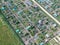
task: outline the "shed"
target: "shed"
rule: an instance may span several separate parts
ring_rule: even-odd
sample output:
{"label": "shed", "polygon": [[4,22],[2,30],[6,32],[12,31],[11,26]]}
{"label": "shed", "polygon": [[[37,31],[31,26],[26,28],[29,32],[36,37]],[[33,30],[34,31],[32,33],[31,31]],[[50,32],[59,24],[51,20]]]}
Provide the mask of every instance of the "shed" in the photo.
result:
{"label": "shed", "polygon": [[19,29],[17,29],[16,32],[19,32]]}
{"label": "shed", "polygon": [[5,10],[5,8],[3,7],[0,9]]}
{"label": "shed", "polygon": [[41,41],[40,45],[44,45],[43,41],[42,43]]}

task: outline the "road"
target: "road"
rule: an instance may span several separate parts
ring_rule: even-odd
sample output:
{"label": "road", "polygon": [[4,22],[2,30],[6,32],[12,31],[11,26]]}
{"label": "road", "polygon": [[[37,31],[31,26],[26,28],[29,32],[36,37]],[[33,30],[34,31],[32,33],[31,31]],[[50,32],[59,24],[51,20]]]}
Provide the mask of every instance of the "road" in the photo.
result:
{"label": "road", "polygon": [[38,7],[39,5],[40,9],[41,9],[50,17],[59,25],[60,25],[60,22],[49,13],[39,4],[34,0],[31,0],[36,4],[37,4]]}

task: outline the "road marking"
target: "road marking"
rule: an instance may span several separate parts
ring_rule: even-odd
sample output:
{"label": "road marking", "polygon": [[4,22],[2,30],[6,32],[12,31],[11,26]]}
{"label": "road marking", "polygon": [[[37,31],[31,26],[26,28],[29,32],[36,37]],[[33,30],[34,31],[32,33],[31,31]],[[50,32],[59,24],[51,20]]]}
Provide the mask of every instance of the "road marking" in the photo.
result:
{"label": "road marking", "polygon": [[57,42],[58,44],[58,40],[56,38],[52,38]]}
{"label": "road marking", "polygon": [[56,19],[49,13],[39,4],[34,0],[32,0],[36,5],[37,3],[37,7],[38,6],[50,17],[59,25],[60,25],[60,22]]}
{"label": "road marking", "polygon": [[60,41],[60,37],[58,36],[55,37]]}

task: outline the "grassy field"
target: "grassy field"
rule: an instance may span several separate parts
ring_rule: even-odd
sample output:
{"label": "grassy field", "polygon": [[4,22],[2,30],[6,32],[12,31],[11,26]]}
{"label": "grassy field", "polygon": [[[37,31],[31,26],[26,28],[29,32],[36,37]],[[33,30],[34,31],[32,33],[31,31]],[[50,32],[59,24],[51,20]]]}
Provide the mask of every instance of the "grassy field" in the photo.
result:
{"label": "grassy field", "polygon": [[23,44],[19,39],[17,36],[8,25],[3,19],[2,15],[0,13],[0,45],[23,45]]}

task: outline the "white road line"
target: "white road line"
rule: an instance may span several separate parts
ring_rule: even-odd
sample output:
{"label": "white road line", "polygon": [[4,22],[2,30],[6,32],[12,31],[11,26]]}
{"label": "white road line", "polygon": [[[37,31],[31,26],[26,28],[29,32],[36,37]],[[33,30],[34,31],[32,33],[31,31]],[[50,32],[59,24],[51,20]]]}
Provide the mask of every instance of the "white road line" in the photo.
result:
{"label": "white road line", "polygon": [[60,41],[60,37],[58,36],[55,37]]}
{"label": "white road line", "polygon": [[40,7],[45,13],[49,16],[59,25],[60,25],[60,22],[56,19],[49,13],[39,4],[34,0],[31,0]]}
{"label": "white road line", "polygon": [[52,38],[57,42],[58,44],[58,40],[56,38]]}

